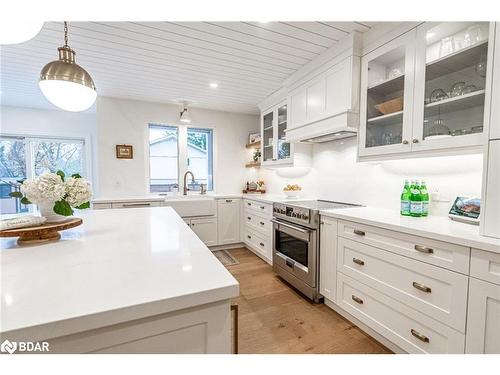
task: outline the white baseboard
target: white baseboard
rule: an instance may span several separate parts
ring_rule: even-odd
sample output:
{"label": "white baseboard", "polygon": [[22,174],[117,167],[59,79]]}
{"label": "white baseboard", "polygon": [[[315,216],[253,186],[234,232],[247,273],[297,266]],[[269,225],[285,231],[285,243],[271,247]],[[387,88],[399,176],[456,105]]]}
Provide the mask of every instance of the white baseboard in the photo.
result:
{"label": "white baseboard", "polygon": [[333,310],[341,315],[373,338],[378,341],[391,350],[395,353],[402,354],[407,354],[407,352],[387,339],[383,336],[378,333],[355,317],[350,314],[334,303],[326,298],[324,298],[324,303]]}

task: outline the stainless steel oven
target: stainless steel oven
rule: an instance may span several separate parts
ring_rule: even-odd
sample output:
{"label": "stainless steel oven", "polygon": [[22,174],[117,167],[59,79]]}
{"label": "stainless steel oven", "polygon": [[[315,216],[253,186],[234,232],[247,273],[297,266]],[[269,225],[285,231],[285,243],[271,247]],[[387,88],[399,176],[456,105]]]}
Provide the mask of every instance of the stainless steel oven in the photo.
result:
{"label": "stainless steel oven", "polygon": [[319,210],[324,209],[355,207],[349,204],[317,200],[309,201],[293,201],[273,204],[273,270],[281,277],[309,298],[319,302],[319,235],[320,231]]}
{"label": "stainless steel oven", "polygon": [[310,228],[282,221],[277,219],[273,219],[273,268],[280,276],[301,291],[305,295],[314,300],[318,301],[318,277],[317,273],[318,267],[318,259],[319,238],[317,229]]}

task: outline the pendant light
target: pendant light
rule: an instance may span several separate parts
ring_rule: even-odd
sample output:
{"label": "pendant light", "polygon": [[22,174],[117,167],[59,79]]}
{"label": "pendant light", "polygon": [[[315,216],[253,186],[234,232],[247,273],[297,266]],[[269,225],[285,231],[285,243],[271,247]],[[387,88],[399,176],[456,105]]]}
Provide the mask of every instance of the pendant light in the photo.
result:
{"label": "pendant light", "polygon": [[58,48],[59,55],[59,59],[51,62],[44,66],[40,73],[39,86],[45,97],[54,105],[64,110],[75,112],[86,110],[93,105],[97,97],[96,88],[90,75],[81,67],[75,63],[75,51],[70,48],[68,44],[68,33],[67,22],[64,20],[64,46]]}
{"label": "pendant light", "polygon": [[180,122],[187,124],[191,123],[191,116],[189,115],[188,108],[187,109],[188,104],[189,103],[185,102],[183,104],[183,109],[180,113]]}

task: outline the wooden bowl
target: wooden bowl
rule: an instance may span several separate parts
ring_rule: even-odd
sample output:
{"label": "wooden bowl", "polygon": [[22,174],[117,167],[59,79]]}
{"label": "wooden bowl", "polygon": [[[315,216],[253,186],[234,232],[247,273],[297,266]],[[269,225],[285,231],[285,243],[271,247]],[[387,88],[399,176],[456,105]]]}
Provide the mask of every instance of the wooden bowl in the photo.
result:
{"label": "wooden bowl", "polygon": [[44,243],[59,240],[61,238],[59,231],[69,229],[81,225],[83,221],[79,218],[72,217],[63,222],[57,223],[48,223],[37,226],[24,228],[8,229],[0,232],[0,237],[19,237],[17,241],[19,245],[30,245]]}
{"label": "wooden bowl", "polygon": [[403,109],[403,97],[399,97],[376,105],[375,104],[375,108],[384,115],[400,111]]}

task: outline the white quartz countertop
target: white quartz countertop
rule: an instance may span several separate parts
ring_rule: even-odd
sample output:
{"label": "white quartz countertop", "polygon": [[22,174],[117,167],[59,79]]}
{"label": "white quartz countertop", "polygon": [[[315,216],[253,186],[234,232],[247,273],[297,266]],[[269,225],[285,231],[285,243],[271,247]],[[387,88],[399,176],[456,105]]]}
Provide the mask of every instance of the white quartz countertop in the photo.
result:
{"label": "white quartz countertop", "polygon": [[42,340],[162,313],[169,312],[235,297],[239,295],[239,284],[171,207],[167,207],[112,210],[89,210],[79,213],[84,221],[82,226],[63,232],[61,241],[35,246],[18,247],[15,239],[2,239],[0,255],[1,275],[1,302],[0,333],[9,333],[9,337],[28,337],[32,340]]}
{"label": "white quartz countertop", "polygon": [[454,221],[446,217],[439,216],[417,217],[412,217],[402,216],[399,212],[392,210],[369,207],[361,207],[357,208],[353,208],[325,210],[319,212],[323,215],[354,222],[371,225],[387,229],[425,237],[484,250],[500,253],[500,239],[498,239],[479,235],[479,226]]}

